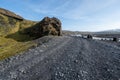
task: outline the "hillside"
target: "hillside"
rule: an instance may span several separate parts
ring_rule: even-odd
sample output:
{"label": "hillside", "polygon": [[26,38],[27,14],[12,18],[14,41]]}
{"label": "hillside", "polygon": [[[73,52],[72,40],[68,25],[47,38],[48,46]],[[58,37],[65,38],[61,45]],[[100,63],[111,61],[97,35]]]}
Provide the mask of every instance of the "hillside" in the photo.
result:
{"label": "hillside", "polygon": [[120,29],[111,29],[113,30],[108,30],[97,32],[95,33],[98,34],[120,34]]}
{"label": "hillside", "polygon": [[64,30],[63,29],[62,34],[66,36],[77,35],[82,34],[83,35],[94,34],[94,32],[90,32],[86,31],[87,32],[79,31],[72,31]]}
{"label": "hillside", "polygon": [[14,33],[22,29],[30,27],[36,23],[36,22],[31,21],[27,20],[26,20],[20,16],[15,14],[15,13],[12,12],[4,9],[0,8],[0,36],[5,36],[9,34]]}
{"label": "hillside", "polygon": [[15,13],[5,9],[0,8],[0,53],[1,51],[0,56],[0,60],[1,60],[8,57],[12,56],[21,52],[24,51],[28,50],[29,48],[38,45],[32,41],[34,40],[34,39],[48,35],[61,35],[61,23],[58,19],[54,17],[52,18],[46,17],[41,21],[38,22],[27,20],[16,14]]}
{"label": "hillside", "polygon": [[0,9],[0,14],[6,15],[6,16],[14,18],[19,20],[23,20],[25,18],[20,17],[22,16],[17,15],[14,13],[8,10],[1,8]]}
{"label": "hillside", "polygon": [[32,37],[28,36],[30,35],[26,35],[19,33],[22,31],[24,31],[24,29],[31,27],[35,24],[36,24],[36,22],[28,20],[27,20],[16,14],[8,10],[0,8],[0,60],[1,60],[8,57],[16,54],[26,50],[32,46],[33,46],[36,44],[30,41],[31,39],[32,41]]}

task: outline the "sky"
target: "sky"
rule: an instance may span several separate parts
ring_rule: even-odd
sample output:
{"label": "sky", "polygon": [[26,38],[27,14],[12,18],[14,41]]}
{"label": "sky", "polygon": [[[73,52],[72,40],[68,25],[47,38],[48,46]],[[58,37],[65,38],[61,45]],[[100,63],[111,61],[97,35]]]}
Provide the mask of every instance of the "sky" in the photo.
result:
{"label": "sky", "polygon": [[63,30],[80,31],[99,31],[115,29],[120,29],[120,0],[0,0],[0,7],[3,8],[7,9],[25,18],[26,19],[35,21],[39,21],[43,19],[43,18],[47,16],[50,17],[56,17],[61,20],[62,24],[62,28]]}

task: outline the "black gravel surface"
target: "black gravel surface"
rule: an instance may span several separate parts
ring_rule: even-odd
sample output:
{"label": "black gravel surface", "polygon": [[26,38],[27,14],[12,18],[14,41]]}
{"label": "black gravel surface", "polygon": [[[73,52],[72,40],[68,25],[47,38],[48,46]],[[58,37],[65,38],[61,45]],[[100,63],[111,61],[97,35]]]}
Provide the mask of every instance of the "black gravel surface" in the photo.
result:
{"label": "black gravel surface", "polygon": [[45,37],[41,39],[36,40],[35,42],[39,44],[38,46],[22,54],[12,57],[0,62],[0,80],[120,80],[120,47],[116,46],[117,45],[112,45],[106,42],[99,41],[87,39],[83,39],[78,37],[69,37],[66,36],[62,37]]}

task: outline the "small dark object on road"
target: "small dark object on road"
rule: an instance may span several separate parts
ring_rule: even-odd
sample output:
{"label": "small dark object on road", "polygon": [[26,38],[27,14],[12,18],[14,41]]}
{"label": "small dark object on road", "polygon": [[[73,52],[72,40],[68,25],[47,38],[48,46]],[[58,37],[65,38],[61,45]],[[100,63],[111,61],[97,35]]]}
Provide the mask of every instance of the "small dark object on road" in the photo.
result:
{"label": "small dark object on road", "polygon": [[87,35],[88,40],[89,39],[92,39],[92,35]]}
{"label": "small dark object on road", "polygon": [[113,40],[114,42],[118,42],[119,41],[117,37],[116,39],[114,36]]}

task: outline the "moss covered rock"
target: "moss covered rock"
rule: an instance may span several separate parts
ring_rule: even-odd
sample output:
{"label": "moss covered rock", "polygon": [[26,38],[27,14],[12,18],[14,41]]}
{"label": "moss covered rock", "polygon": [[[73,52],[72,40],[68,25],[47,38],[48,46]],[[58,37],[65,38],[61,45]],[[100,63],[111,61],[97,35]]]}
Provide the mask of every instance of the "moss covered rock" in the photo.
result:
{"label": "moss covered rock", "polygon": [[46,17],[41,21],[37,23],[37,24],[32,27],[25,30],[26,31],[23,31],[31,36],[36,37],[34,38],[39,38],[39,37],[52,35],[57,36],[61,36],[62,34],[61,25],[61,21],[58,19],[54,17],[52,18]]}
{"label": "moss covered rock", "polygon": [[47,35],[55,35],[59,36],[62,35],[61,32],[61,21],[58,19],[54,17],[53,18],[45,17],[40,23],[40,33],[42,36]]}

